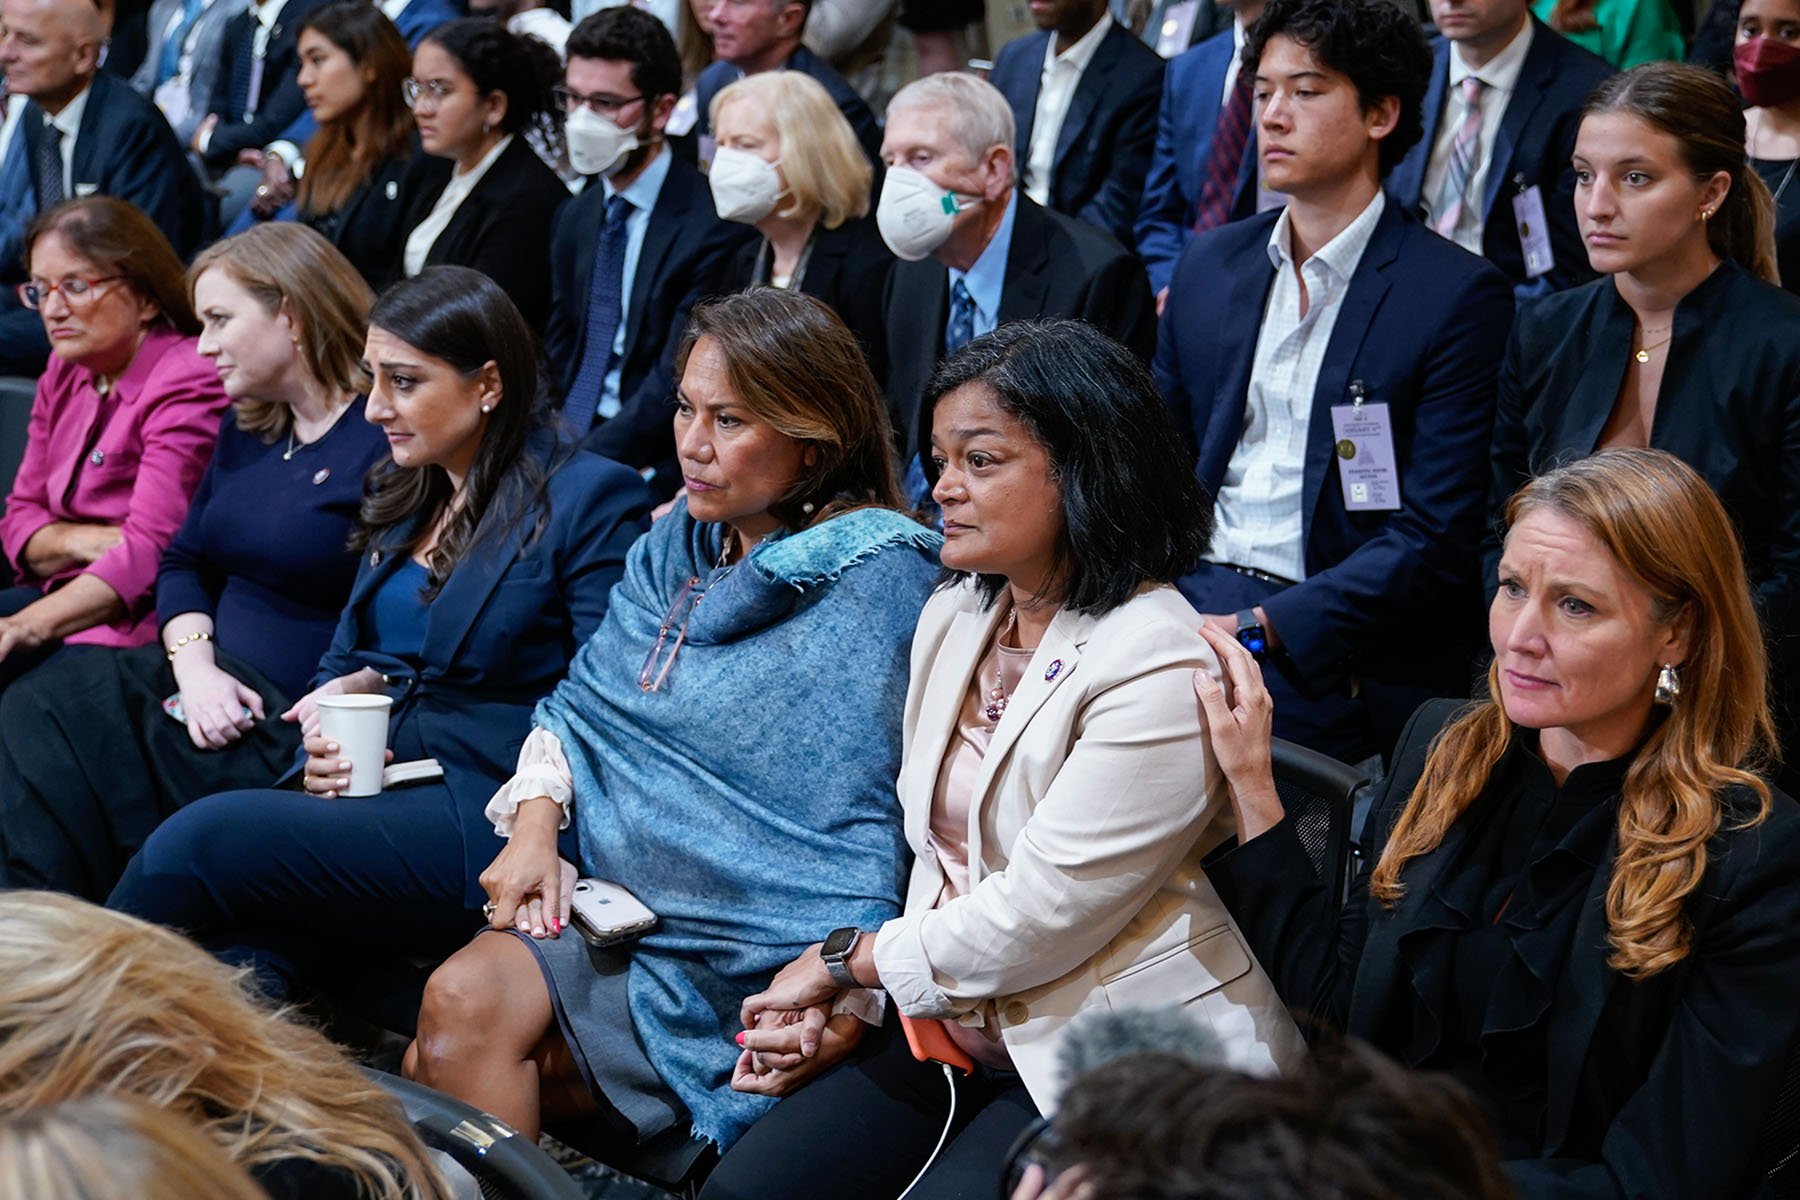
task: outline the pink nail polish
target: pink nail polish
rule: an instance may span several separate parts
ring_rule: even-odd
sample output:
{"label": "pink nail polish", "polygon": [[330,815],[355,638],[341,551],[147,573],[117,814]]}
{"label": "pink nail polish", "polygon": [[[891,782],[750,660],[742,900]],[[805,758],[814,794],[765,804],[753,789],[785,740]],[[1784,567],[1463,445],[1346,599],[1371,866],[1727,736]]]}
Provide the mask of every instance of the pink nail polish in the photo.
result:
{"label": "pink nail polish", "polygon": [[741,1047],[745,1044],[746,1032],[739,1032],[734,1039],[736,1044]]}

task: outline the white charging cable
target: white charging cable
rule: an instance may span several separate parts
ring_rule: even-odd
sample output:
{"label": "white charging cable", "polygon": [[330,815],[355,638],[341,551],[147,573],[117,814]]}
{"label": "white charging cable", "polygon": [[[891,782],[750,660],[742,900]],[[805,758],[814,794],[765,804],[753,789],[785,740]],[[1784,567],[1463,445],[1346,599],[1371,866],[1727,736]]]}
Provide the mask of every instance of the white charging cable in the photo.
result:
{"label": "white charging cable", "polygon": [[954,1073],[951,1065],[939,1063],[949,1088],[949,1110],[945,1124],[937,1143],[923,1167],[896,1200],[906,1200],[920,1181],[935,1162],[946,1142],[955,1117],[957,1099]]}

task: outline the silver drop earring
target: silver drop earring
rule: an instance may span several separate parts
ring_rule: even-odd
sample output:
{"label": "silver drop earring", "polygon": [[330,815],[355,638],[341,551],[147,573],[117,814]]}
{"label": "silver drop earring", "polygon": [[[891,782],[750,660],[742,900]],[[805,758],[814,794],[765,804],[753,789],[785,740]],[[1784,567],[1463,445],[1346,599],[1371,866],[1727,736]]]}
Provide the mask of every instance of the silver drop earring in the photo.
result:
{"label": "silver drop earring", "polygon": [[1664,664],[1658,674],[1653,697],[1656,704],[1671,708],[1679,697],[1681,689],[1677,666],[1671,664]]}

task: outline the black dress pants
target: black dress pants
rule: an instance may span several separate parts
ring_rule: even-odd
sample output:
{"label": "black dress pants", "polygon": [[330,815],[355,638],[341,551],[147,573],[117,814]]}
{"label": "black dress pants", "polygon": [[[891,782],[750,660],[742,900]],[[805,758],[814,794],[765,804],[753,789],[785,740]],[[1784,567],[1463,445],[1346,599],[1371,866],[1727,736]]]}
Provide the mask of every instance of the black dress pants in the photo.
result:
{"label": "black dress pants", "polygon": [[[781,1101],[730,1149],[710,1178],[700,1200],[895,1200],[924,1165],[943,1131],[949,1108],[949,1088],[940,1065],[916,1061],[893,1017],[865,1037],[850,1058]],[[995,1200],[1008,1151],[1020,1132],[1040,1114],[1017,1074],[980,1069],[971,1077],[956,1073],[956,1105],[949,1140],[908,1200]]]}

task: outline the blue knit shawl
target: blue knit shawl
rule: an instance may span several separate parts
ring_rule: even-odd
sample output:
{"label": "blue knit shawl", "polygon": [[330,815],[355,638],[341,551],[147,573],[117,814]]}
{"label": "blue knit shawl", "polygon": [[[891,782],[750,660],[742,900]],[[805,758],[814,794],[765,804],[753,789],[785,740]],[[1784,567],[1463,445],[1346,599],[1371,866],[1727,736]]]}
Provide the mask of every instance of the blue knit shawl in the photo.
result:
{"label": "blue knit shawl", "polygon": [[[537,708],[536,722],[559,737],[573,774],[583,873],[621,882],[660,915],[660,927],[633,945],[628,987],[633,1022],[651,1062],[688,1108],[697,1134],[728,1148],[773,1102],[730,1090],[740,1003],[805,948],[839,925],[875,926],[899,912],[906,853],[896,789],[911,637],[937,571],[938,535],[890,510],[860,509],[763,543],[735,567],[716,569],[724,526],[697,523],[681,504],[635,544],[601,626],[578,655],[565,681]],[[705,590],[661,689],[646,693],[637,679],[665,617],[687,580],[698,577]],[[679,616],[661,652],[674,644]]]}

